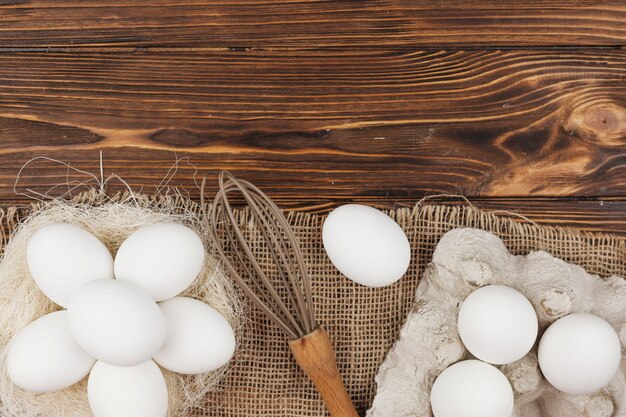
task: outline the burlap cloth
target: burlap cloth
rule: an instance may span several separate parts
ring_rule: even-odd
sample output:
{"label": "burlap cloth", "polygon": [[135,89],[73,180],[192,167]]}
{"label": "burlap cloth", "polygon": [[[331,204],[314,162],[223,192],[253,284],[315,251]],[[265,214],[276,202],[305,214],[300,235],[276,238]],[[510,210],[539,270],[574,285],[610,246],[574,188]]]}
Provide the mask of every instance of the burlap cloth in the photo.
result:
{"label": "burlap cloth", "polygon": [[[339,365],[347,387],[358,409],[364,413],[372,401],[376,388],[374,379],[379,367],[396,338],[407,313],[411,309],[420,273],[428,263],[437,242],[444,233],[456,227],[474,227],[484,229],[499,235],[513,254],[524,254],[534,250],[543,250],[565,260],[582,266],[590,273],[602,276],[626,275],[626,240],[616,236],[586,233],[570,229],[538,226],[495,215],[467,206],[422,205],[411,209],[400,209],[389,212],[407,233],[413,252],[413,259],[406,276],[399,282],[387,288],[373,289],[362,287],[344,278],[331,264],[322,247],[320,233],[324,217],[302,213],[289,213],[288,217],[299,239],[310,270],[317,316],[333,339]],[[217,391],[207,398],[206,409],[196,411],[193,416],[228,417],[233,416],[296,417],[327,415],[318,394],[293,361],[283,334],[253,307],[249,306],[243,340],[229,372]],[[9,208],[0,212],[1,229],[0,244],[5,244],[20,217],[28,211]],[[259,234],[251,233],[251,246],[259,260],[270,262]],[[245,223],[246,213],[239,211],[239,219]]]}

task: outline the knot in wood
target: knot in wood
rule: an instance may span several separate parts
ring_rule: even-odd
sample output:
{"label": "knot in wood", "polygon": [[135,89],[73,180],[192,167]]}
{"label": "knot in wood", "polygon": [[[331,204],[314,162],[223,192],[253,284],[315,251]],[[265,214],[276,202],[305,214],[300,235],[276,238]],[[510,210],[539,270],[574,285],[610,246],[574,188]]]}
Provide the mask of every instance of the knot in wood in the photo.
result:
{"label": "knot in wood", "polygon": [[626,109],[613,101],[595,101],[578,107],[573,110],[564,125],[564,129],[572,135],[589,142],[595,143],[606,146],[622,146],[626,140]]}

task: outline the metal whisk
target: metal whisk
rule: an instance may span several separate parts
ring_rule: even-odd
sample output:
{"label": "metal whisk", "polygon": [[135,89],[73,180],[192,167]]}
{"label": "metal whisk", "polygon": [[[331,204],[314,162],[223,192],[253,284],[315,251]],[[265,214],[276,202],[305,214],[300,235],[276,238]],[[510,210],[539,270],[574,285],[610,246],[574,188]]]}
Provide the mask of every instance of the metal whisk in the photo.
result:
{"label": "metal whisk", "polygon": [[[317,324],[306,265],[298,240],[282,212],[270,198],[257,187],[248,181],[237,179],[229,172],[223,170],[219,175],[219,188],[210,212],[206,213],[204,194],[206,177],[202,180],[201,193],[201,203],[205,219],[209,224],[209,229],[223,263],[230,274],[252,302],[290,337],[289,345],[298,364],[314,383],[323,398],[332,417],[358,417],[358,413],[348,395],[338,370],[331,342],[323,328]],[[266,270],[255,257],[232,209],[229,198],[234,193],[242,197],[267,248],[271,263]],[[269,269],[280,278],[272,280],[268,275]],[[228,257],[224,248],[230,248],[234,256]]]}

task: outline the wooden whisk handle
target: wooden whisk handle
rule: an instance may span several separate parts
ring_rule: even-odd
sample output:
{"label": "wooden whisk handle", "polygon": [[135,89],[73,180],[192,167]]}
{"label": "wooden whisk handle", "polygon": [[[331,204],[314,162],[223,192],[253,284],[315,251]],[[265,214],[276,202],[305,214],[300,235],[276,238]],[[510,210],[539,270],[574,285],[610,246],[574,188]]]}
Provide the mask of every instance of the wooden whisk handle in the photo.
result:
{"label": "wooden whisk handle", "polygon": [[335,353],[330,340],[324,329],[320,327],[302,338],[290,341],[289,345],[298,364],[313,382],[320,393],[332,417],[360,417],[357,412],[348,394],[344,385],[336,363]]}

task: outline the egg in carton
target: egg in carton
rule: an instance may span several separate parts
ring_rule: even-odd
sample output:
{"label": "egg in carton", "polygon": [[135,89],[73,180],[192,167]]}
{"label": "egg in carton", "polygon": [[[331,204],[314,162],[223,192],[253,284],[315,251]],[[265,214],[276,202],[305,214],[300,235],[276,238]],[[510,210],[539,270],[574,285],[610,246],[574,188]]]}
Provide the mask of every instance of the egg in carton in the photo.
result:
{"label": "egg in carton", "polygon": [[620,369],[608,385],[595,393],[587,395],[573,395],[560,392],[547,382],[540,371],[537,356],[537,343],[524,358],[510,364],[498,366],[511,383],[515,400],[514,417],[554,417],[577,416],[600,417],[626,417],[626,367],[623,360],[626,341],[626,280],[615,275],[605,279],[589,274],[579,266],[567,263],[543,251],[532,252],[526,256],[515,256],[509,253],[501,239],[491,233],[477,229],[462,228],[450,231],[442,237],[433,254],[432,262],[427,266],[417,290],[415,304],[400,332],[400,337],[385,359],[376,378],[377,393],[366,417],[431,417],[430,393],[433,382],[444,369],[455,363],[471,357],[459,335],[457,324],[458,311],[464,299],[476,289],[487,285],[498,284],[512,287],[527,297],[537,313],[540,334],[551,324],[560,318],[572,313],[581,312],[592,313],[606,320],[618,333],[622,347],[622,361]]}

